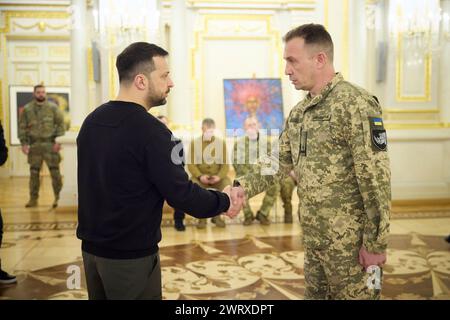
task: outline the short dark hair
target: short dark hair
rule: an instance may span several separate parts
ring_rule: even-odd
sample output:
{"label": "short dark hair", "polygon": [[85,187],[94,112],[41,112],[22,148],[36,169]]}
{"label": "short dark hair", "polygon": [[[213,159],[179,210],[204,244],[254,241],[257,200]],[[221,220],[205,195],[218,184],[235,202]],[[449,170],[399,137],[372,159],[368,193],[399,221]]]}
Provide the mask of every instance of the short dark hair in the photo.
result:
{"label": "short dark hair", "polygon": [[291,30],[283,37],[284,42],[288,42],[294,38],[303,38],[306,45],[318,45],[325,52],[326,52],[330,60],[333,61],[334,47],[332,39],[330,35],[323,25],[311,23],[302,25]]}
{"label": "short dark hair", "polygon": [[168,55],[167,51],[157,45],[145,42],[135,42],[130,45],[119,54],[116,61],[116,65],[119,76],[119,82],[131,82],[137,74],[141,73],[149,75],[155,68],[153,57],[158,56],[164,57]]}
{"label": "short dark hair", "polygon": [[33,92],[37,92],[35,91],[39,88],[44,88],[46,87],[42,84],[38,84],[34,86]]}
{"label": "short dark hair", "polygon": [[202,123],[202,127],[205,126],[210,127],[215,126],[215,121],[213,119],[209,118],[204,118],[206,119],[203,119]]}

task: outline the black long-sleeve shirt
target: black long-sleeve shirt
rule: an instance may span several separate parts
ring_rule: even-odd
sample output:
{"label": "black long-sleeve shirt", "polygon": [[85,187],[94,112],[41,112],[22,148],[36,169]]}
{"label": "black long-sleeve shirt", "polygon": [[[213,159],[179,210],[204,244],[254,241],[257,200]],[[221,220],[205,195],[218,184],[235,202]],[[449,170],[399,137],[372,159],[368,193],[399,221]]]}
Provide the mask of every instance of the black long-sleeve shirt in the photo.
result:
{"label": "black long-sleeve shirt", "polygon": [[176,142],[171,139],[172,134],[165,125],[150,114],[141,106],[135,103],[119,101],[111,101],[99,107],[88,116],[82,126],[77,139],[78,153],[78,224],[77,235],[82,241],[82,250],[101,257],[116,259],[127,259],[143,257],[157,252],[161,234],[160,228],[162,217],[162,210],[164,199],[170,206],[180,209],[197,218],[208,218],[228,210],[230,203],[227,195],[218,191],[206,190],[191,182],[182,165],[172,161],[173,151]]}
{"label": "black long-sleeve shirt", "polygon": [[8,151],[4,137],[3,127],[2,126],[0,122],[0,166],[4,164],[6,162],[8,155]]}

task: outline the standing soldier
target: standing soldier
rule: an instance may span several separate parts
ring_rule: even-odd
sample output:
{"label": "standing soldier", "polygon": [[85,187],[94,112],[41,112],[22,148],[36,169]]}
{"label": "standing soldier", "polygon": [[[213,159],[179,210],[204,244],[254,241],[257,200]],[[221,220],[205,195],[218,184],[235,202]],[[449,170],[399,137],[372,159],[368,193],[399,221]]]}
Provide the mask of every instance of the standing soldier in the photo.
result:
{"label": "standing soldier", "polygon": [[59,168],[59,164],[61,160],[60,151],[61,145],[54,140],[58,137],[64,135],[65,131],[64,124],[64,118],[62,113],[57,106],[46,99],[46,93],[44,85],[40,84],[34,87],[33,100],[25,106],[19,120],[19,137],[22,147],[22,152],[28,156],[28,162],[30,166],[30,199],[26,206],[27,208],[36,207],[39,193],[40,181],[39,176],[43,161],[45,161],[50,171],[55,200],[52,206],[54,208],[58,206],[59,195],[62,188],[62,180]]}
{"label": "standing soldier", "polygon": [[[336,73],[333,64],[333,43],[330,35],[322,25],[306,24],[289,31],[284,38],[285,43],[284,56],[286,63],[285,72],[297,90],[308,91],[307,96],[292,109],[279,140],[279,158],[273,160],[286,175],[293,169],[298,182],[299,205],[305,252],[304,272],[305,276],[305,299],[379,299],[381,291],[382,267],[386,260],[391,201],[390,173],[386,133],[382,117],[382,110],[377,99],[366,91],[344,80],[340,73]],[[249,198],[273,185],[274,181],[278,181],[283,175],[270,176],[253,173],[237,179],[233,185],[241,185],[240,193],[234,196]]]}
{"label": "standing soldier", "polygon": [[[190,161],[187,167],[191,175],[191,180],[204,188],[210,188],[221,191],[227,186],[231,184],[231,180],[227,176],[229,168],[227,161],[226,143],[214,135],[215,129],[215,123],[213,119],[205,118],[202,122],[202,136],[192,141],[190,145]],[[210,220],[218,227],[225,228],[225,221],[219,216],[215,216]],[[197,228],[202,229],[206,227],[207,219],[199,219]]]}
{"label": "standing soldier", "polygon": [[[235,142],[233,149],[233,166],[237,176],[242,176],[252,172],[257,166],[256,160],[261,156],[259,148],[259,129],[260,125],[256,117],[249,117],[244,122],[244,126],[245,136],[239,140]],[[271,209],[276,201],[279,190],[279,184],[274,182],[274,185],[267,190],[261,206],[256,215],[256,219],[259,220],[262,225],[270,225],[269,214]],[[251,209],[249,202],[247,201],[244,206],[244,219],[243,226],[251,225],[255,218]],[[267,151],[270,152],[270,144],[267,144]]]}

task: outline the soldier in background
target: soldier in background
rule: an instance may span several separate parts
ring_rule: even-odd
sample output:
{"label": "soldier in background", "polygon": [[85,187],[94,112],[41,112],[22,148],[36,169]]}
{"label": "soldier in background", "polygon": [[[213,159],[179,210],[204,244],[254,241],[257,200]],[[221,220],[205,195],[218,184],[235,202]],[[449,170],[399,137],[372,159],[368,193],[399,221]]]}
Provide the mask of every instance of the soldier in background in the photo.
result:
{"label": "soldier in background", "polygon": [[[4,164],[6,162],[8,155],[8,151],[4,137],[3,128],[0,122],[0,166]],[[3,271],[1,267],[1,258],[0,261],[0,284],[9,284],[16,283],[17,281],[16,277],[7,273],[7,272]],[[3,221],[1,213],[1,209],[0,212],[0,248],[1,248],[3,232]]]}
{"label": "soldier in background", "polygon": [[46,99],[46,91],[44,85],[40,84],[34,87],[33,95],[34,99],[26,105],[19,119],[19,137],[22,147],[22,152],[28,156],[28,162],[30,166],[30,199],[26,206],[28,208],[37,206],[40,184],[40,172],[43,162],[45,161],[49,169],[51,176],[54,195],[54,201],[52,207],[56,208],[58,204],[59,196],[62,186],[62,179],[59,168],[59,164],[61,160],[60,151],[61,145],[55,141],[56,138],[65,134],[64,117],[62,113],[57,106]]}
{"label": "soldier in background", "polygon": [[285,175],[261,175],[258,171],[236,179],[234,186],[241,186],[240,191],[234,198],[251,197],[267,189],[293,170],[297,179],[305,260],[304,266],[306,299],[379,299],[381,291],[382,267],[385,263],[390,223],[391,193],[389,160],[387,150],[387,140],[382,117],[382,110],[377,99],[366,91],[344,80],[340,73],[335,73],[333,62],[333,43],[330,35],[322,25],[306,24],[289,31],[285,36],[284,58],[286,62],[285,72],[297,90],[308,91],[307,96],[292,109],[279,140],[279,157],[271,159]]}
{"label": "soldier in background", "polygon": [[[181,210],[174,208],[173,219],[174,217],[174,226],[177,231],[185,231],[185,227],[184,223],[185,213]],[[168,127],[168,121],[167,117],[163,115],[159,115],[158,117],[157,115],[157,119],[163,123]],[[176,144],[181,143],[182,143],[181,140],[176,138],[175,142]],[[179,156],[184,159],[184,154],[183,154]],[[181,148],[181,152],[183,152],[183,148]],[[184,166],[184,162],[182,165]]]}
{"label": "soldier in background", "polygon": [[[256,160],[261,156],[259,148],[260,126],[259,122],[256,117],[249,117],[244,122],[244,126],[245,136],[235,142],[233,148],[233,166],[237,176],[242,176],[252,172],[257,166]],[[244,220],[243,225],[247,226],[252,224],[254,219],[259,220],[262,225],[270,225],[269,214],[273,206],[276,201],[279,190],[279,184],[276,183],[266,191],[262,204],[255,217],[248,201],[245,204],[243,209],[244,215]],[[267,146],[267,152],[270,152],[270,143]]]}
{"label": "soldier in background", "polygon": [[[222,191],[226,186],[231,184],[231,180],[227,176],[229,168],[227,160],[226,142],[215,136],[215,123],[213,119],[205,118],[202,122],[202,136],[192,141],[190,145],[190,161],[188,165],[188,170],[191,175],[191,180],[204,188],[210,188]],[[219,215],[210,220],[221,228],[225,227],[225,222]],[[202,229],[206,227],[207,219],[199,219],[197,228]]]}

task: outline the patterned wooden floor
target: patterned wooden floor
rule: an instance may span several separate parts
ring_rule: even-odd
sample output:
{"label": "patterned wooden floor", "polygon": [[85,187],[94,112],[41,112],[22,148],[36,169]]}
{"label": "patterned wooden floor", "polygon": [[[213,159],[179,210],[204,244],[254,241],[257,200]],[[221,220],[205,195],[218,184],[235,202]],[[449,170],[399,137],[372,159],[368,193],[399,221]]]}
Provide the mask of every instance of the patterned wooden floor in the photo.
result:
{"label": "patterned wooden floor", "polygon": [[[239,220],[227,221],[227,227],[222,230],[209,223],[205,230],[199,230],[190,225],[184,233],[173,230],[170,214],[164,216],[167,227],[162,227],[163,237],[160,250],[163,276],[163,294],[165,299],[302,299],[304,294],[303,249],[300,243],[301,230],[297,223],[289,225],[280,222],[280,200],[273,212],[273,224],[269,226],[253,225],[245,228]],[[18,275],[18,285],[0,286],[0,299],[87,299],[79,240],[75,236],[76,216],[73,212],[49,210],[52,201],[50,182],[44,179],[41,206],[31,210],[22,208],[27,199],[27,179],[0,179],[0,205],[3,209],[5,224],[4,242],[1,252],[3,268]],[[383,299],[450,299],[450,247],[443,239],[450,231],[450,207],[445,202],[436,205],[412,206],[406,204],[396,208],[392,223],[387,265],[384,269]],[[69,271],[75,268],[81,271],[81,289],[73,289]],[[194,224],[195,220],[189,220],[189,224]]]}

